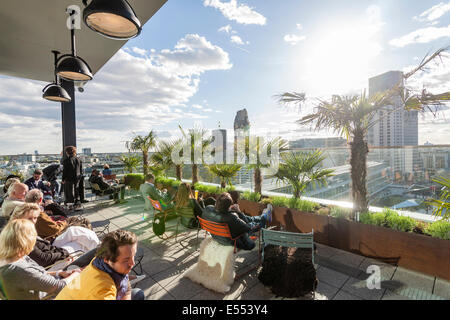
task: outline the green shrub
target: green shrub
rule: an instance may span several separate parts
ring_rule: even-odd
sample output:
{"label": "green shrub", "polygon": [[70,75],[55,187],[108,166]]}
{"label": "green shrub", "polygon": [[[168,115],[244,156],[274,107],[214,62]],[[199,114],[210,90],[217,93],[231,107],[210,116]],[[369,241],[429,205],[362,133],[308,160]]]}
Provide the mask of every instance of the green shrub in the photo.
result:
{"label": "green shrub", "polygon": [[287,207],[288,205],[289,198],[284,197],[280,196],[272,196],[274,197],[270,197],[272,201],[272,205],[274,206],[281,207]]}
{"label": "green shrub", "polygon": [[230,185],[231,186],[227,186],[225,189],[225,192],[235,191],[237,189],[235,187]]}
{"label": "green shrub", "polygon": [[450,222],[448,221],[443,220],[439,220],[437,221],[432,223],[425,229],[425,233],[430,235],[434,237],[446,240],[450,240]]}
{"label": "green shrub", "polygon": [[259,201],[261,198],[261,194],[259,193],[251,192],[249,191],[245,191],[245,192],[241,194],[241,198],[244,199],[255,202],[259,202]]}
{"label": "green shrub", "polygon": [[385,226],[385,220],[386,216],[384,212],[376,212],[374,213],[368,212],[364,213],[360,213],[360,222],[366,224],[380,226]]}
{"label": "green shrub", "polygon": [[273,204],[272,199],[268,197],[264,197],[266,198],[263,198],[259,201],[263,204]]}
{"label": "green shrub", "polygon": [[179,186],[182,182],[183,181],[177,180],[171,180],[171,186],[175,188],[178,188]]}
{"label": "green shrub", "polygon": [[293,197],[287,199],[287,206],[292,209],[296,209],[300,211],[307,212],[312,212],[319,208],[320,206],[316,203],[307,200],[303,200],[298,198]]}
{"label": "green shrub", "polygon": [[352,209],[345,208],[334,206],[332,206],[330,211],[330,215],[335,218],[350,219],[352,213]]}
{"label": "green shrub", "polygon": [[416,224],[415,220],[410,217],[405,216],[401,216],[397,213],[388,213],[386,216],[386,221],[387,227],[388,227],[395,230],[407,232],[412,231]]}
{"label": "green shrub", "polygon": [[135,190],[139,190],[140,185],[144,183],[144,175],[142,174],[126,174],[124,177],[124,184],[131,187],[131,188]]}
{"label": "green shrub", "polygon": [[195,190],[197,190],[201,192],[206,192],[207,186],[199,183],[196,183],[194,186]]}

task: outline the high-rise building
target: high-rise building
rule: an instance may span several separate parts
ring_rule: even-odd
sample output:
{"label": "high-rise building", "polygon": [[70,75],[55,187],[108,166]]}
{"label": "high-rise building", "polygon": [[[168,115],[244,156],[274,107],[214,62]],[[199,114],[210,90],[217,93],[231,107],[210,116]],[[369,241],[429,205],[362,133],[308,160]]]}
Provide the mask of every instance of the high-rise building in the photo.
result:
{"label": "high-rise building", "polygon": [[83,148],[82,151],[83,155],[90,156],[92,155],[91,148]]}
{"label": "high-rise building", "polygon": [[234,154],[233,161],[239,163],[248,163],[245,155],[245,139],[249,136],[250,124],[247,111],[244,107],[244,109],[238,111],[235,117],[234,122]]}
{"label": "high-rise building", "polygon": [[[383,110],[378,111],[373,118],[377,121],[375,125],[368,130],[368,143],[372,146],[418,146],[418,111],[407,111],[403,109],[401,99],[399,96],[392,106],[388,106]],[[371,96],[375,94],[392,88],[398,84],[403,85],[403,73],[400,71],[390,71],[369,79],[369,95]]]}
{"label": "high-rise building", "polygon": [[220,158],[220,162],[221,160],[224,165],[227,161],[227,131],[224,129],[214,129],[216,130],[212,130],[212,136],[214,140],[213,139],[212,145],[215,151],[215,153],[217,161],[219,161],[219,156]]}

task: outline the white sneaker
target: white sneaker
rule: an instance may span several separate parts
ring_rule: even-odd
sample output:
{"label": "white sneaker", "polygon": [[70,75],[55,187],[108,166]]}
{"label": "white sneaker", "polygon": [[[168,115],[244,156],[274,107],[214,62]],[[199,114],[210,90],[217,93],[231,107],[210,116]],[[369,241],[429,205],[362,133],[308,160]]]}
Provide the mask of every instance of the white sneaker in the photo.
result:
{"label": "white sneaker", "polygon": [[132,280],[130,280],[130,285],[133,285],[139,282],[145,278],[146,278],[146,275],[144,274],[142,275],[140,275],[136,276],[136,278]]}

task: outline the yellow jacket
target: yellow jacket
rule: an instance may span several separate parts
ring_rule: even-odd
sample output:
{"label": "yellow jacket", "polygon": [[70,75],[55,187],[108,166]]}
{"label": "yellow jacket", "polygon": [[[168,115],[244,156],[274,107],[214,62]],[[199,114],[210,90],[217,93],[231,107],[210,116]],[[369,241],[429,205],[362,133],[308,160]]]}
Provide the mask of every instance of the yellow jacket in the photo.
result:
{"label": "yellow jacket", "polygon": [[56,297],[55,300],[116,300],[117,288],[111,276],[105,272],[100,270],[93,266],[92,262],[81,272],[79,276],[74,279],[65,287],[64,287]]}

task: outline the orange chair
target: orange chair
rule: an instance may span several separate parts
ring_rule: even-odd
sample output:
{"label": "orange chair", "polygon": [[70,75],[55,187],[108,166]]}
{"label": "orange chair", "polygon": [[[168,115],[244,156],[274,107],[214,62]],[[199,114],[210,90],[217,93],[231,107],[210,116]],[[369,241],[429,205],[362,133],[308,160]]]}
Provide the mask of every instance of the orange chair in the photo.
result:
{"label": "orange chair", "polygon": [[[199,223],[199,228],[197,234],[197,243],[198,241],[198,233],[200,228],[204,230],[212,235],[228,238],[232,240],[234,244],[234,252],[235,254],[241,250],[236,247],[237,240],[244,234],[242,234],[234,238],[232,236],[228,224],[209,221],[201,218],[202,217],[197,216]],[[260,265],[261,261],[261,253],[260,242],[259,240],[258,253],[258,264],[246,271],[238,275],[234,278],[236,279],[256,269]]]}
{"label": "orange chair", "polygon": [[[149,197],[151,196],[146,197],[150,200],[152,207],[159,213],[155,213],[154,218],[154,220],[158,218],[163,218],[164,220],[164,226],[169,213],[174,212],[174,210],[169,208],[168,210],[165,205],[165,204],[158,200],[154,200]],[[177,222],[176,227],[175,235],[167,236],[165,233],[165,227],[161,234],[157,234],[155,230],[157,229],[155,229],[154,228],[155,235],[164,240],[167,240],[174,237],[175,236],[175,240],[176,239],[178,232],[178,226],[179,222]],[[155,228],[155,224],[154,227]]]}

